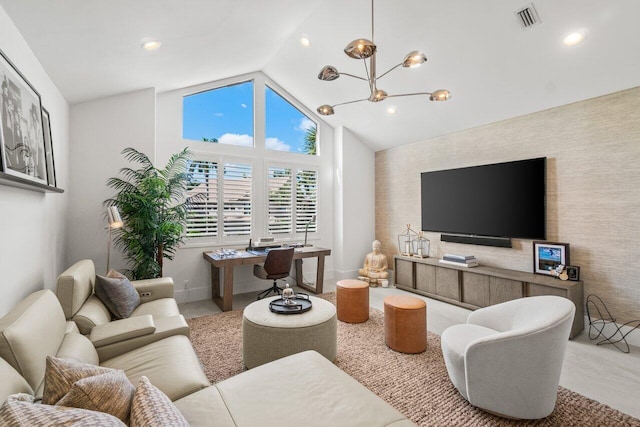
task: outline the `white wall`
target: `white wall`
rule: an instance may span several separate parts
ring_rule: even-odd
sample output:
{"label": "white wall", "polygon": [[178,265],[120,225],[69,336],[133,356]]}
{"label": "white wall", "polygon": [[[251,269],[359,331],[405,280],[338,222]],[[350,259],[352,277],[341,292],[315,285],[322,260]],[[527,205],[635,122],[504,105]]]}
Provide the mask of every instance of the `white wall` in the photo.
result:
{"label": "white wall", "polygon": [[[0,247],[0,270],[2,274],[0,285],[0,317],[9,311],[18,301],[34,291],[44,288],[54,289],[56,276],[64,267],[64,252],[65,222],[68,194],[44,193],[0,185],[0,233],[3,243]],[[58,186],[66,190],[68,186],[69,108],[66,101],[40,64],[26,42],[2,7],[0,7],[0,48],[41,95],[42,104],[50,113],[53,147]]]}
{"label": "white wall", "polygon": [[[68,230],[66,262],[68,266],[81,259],[89,258],[95,261],[97,274],[104,274],[106,268],[107,246],[108,237],[103,201],[115,194],[106,184],[108,178],[117,176],[120,168],[128,166],[136,168],[135,164],[128,163],[120,152],[127,147],[133,147],[153,159],[155,154],[155,89],[143,90],[73,105],[70,114],[71,128],[70,169]],[[111,268],[121,269],[126,267],[118,250],[113,250],[111,261]]]}
{"label": "white wall", "polygon": [[334,166],[335,170],[334,195],[335,199],[334,214],[334,233],[335,249],[334,253],[335,277],[340,278],[356,278],[357,270],[362,267],[365,255],[371,251],[371,244],[375,237],[375,152],[354,135],[349,129],[342,127],[335,128]]}

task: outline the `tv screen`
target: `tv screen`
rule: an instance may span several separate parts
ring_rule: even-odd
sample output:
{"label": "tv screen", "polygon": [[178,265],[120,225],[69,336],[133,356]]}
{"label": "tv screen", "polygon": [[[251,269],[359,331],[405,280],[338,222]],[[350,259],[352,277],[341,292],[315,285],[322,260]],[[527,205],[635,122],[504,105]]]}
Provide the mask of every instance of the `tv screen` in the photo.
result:
{"label": "tv screen", "polygon": [[421,173],[422,230],[455,234],[515,238],[542,240],[546,239],[546,157],[525,160],[454,169],[427,172]]}

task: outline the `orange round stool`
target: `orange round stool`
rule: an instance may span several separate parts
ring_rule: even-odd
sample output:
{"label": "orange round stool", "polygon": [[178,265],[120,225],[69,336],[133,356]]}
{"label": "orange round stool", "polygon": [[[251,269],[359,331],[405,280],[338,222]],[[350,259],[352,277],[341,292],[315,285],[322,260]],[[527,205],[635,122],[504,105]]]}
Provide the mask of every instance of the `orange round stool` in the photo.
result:
{"label": "orange round stool", "polygon": [[413,297],[401,295],[394,295],[384,298],[384,310],[385,342],[387,346],[396,351],[404,353],[420,353],[425,351],[427,346],[426,329],[426,304],[423,300]]}
{"label": "orange round stool", "polygon": [[351,323],[361,323],[366,322],[369,318],[369,284],[363,281],[350,279],[337,281],[336,294],[337,319],[344,322]]}

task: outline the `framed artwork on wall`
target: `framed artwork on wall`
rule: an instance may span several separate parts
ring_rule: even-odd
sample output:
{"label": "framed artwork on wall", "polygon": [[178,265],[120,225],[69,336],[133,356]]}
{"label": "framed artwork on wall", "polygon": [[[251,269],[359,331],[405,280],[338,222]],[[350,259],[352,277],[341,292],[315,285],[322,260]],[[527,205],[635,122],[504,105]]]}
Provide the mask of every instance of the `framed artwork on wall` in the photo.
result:
{"label": "framed artwork on wall", "polygon": [[2,171],[8,174],[39,183],[47,185],[47,174],[41,100],[39,93],[34,88],[6,56],[0,50],[0,86],[2,91],[0,101],[0,155],[2,159]]}
{"label": "framed artwork on wall", "polygon": [[534,241],[533,246],[534,258],[533,256],[534,269],[534,273],[553,276],[557,266],[562,265],[566,266],[570,262],[569,255],[569,243],[559,243],[539,241]]}
{"label": "framed artwork on wall", "polygon": [[48,111],[43,107],[42,114],[44,135],[45,151],[46,165],[47,177],[47,181],[50,186],[57,187],[56,183],[55,164],[53,150],[50,122],[50,117]]}

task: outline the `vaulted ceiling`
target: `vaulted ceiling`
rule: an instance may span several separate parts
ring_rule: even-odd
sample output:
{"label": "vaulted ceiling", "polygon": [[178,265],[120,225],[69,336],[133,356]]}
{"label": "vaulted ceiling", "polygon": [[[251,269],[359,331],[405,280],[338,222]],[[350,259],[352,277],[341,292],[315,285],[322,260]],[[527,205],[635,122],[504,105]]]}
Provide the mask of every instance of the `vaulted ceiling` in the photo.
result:
{"label": "vaulted ceiling", "polygon": [[[375,36],[379,74],[399,63],[410,50],[421,50],[427,55],[427,63],[415,69],[398,68],[380,81],[378,86],[391,94],[449,89],[453,95],[449,102],[432,103],[424,96],[388,99],[379,103],[366,102],[336,107],[336,115],[324,118],[330,125],[348,127],[376,151],[590,98],[640,85],[640,25],[640,0],[534,0],[540,23],[522,30],[515,12],[528,4],[527,0],[375,0]],[[153,86],[160,92],[261,70],[312,110],[322,104],[333,104],[368,97],[367,83],[344,76],[332,82],[319,81],[316,76],[323,65],[333,65],[343,72],[364,76],[363,62],[348,58],[342,51],[348,42],[359,37],[371,38],[370,0],[363,0],[29,0],[0,0],[1,4],[69,103],[75,103]],[[583,42],[570,48],[562,43],[564,36],[578,29],[586,35]],[[139,46],[149,38],[162,40],[162,48],[151,53]],[[299,43],[303,34],[311,40],[308,48]],[[389,104],[398,108],[395,115],[387,114]]]}

